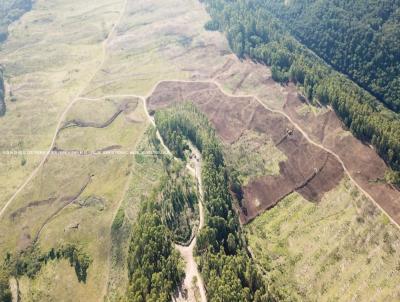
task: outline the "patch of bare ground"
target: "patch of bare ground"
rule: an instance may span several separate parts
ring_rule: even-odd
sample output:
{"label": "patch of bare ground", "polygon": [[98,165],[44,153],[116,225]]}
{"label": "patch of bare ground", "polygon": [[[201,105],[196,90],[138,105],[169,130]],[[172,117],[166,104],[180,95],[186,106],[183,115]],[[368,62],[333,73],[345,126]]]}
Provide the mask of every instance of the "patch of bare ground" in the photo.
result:
{"label": "patch of bare ground", "polygon": [[332,109],[320,115],[314,115],[310,113],[304,114],[299,114],[299,109],[302,105],[302,101],[293,85],[284,88],[288,91],[285,105],[283,109],[295,122],[299,124],[306,133],[315,141],[336,153],[342,160],[351,175],[363,189],[367,191],[374,199],[396,222],[400,222],[400,192],[383,181],[385,172],[387,167],[383,160],[378,156],[374,149],[358,140],[347,131]]}
{"label": "patch of bare ground", "polygon": [[[298,93],[298,89],[292,84],[286,86],[282,86],[273,81],[268,67],[246,60],[241,61],[232,56],[225,56],[225,68],[216,67],[215,71],[209,74],[219,83],[235,95],[254,95],[264,104],[270,108],[282,111],[286,114],[315,142],[330,150],[340,158],[351,177],[375,202],[381,208],[398,224],[400,223],[400,192],[393,187],[383,182],[384,174],[388,167],[384,162],[370,146],[362,143],[343,127],[342,123],[331,108],[313,106]],[[315,111],[320,112],[315,115]]]}
{"label": "patch of bare ground", "polygon": [[267,110],[252,97],[234,97],[226,95],[214,83],[180,82],[161,82],[147,100],[149,110],[155,110],[177,102],[191,101],[203,112],[207,115],[222,140],[230,144],[236,141],[244,131],[250,130],[265,134],[272,139],[278,149],[286,155],[287,160],[280,163],[280,175],[259,177],[251,180],[244,188],[244,199],[240,216],[242,222],[246,223],[267,209],[272,207],[283,198],[296,190],[310,201],[320,201],[324,193],[328,192],[338,184],[344,174],[341,164],[329,153],[309,143],[301,133],[293,128],[289,120],[281,115]]}

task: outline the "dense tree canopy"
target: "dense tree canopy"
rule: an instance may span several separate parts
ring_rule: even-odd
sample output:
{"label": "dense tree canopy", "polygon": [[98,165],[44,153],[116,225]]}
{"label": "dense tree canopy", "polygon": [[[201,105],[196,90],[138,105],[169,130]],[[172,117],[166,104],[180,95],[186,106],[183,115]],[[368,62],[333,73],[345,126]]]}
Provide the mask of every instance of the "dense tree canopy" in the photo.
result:
{"label": "dense tree canopy", "polygon": [[197,195],[196,186],[193,180],[187,175],[185,173],[186,167],[182,168],[176,173],[170,173],[163,186],[160,198],[161,208],[161,218],[164,224],[169,228],[173,235],[173,241],[185,244],[191,240],[194,225],[198,218]]}
{"label": "dense tree canopy", "polygon": [[171,233],[166,226],[162,223],[159,204],[155,203],[156,198],[154,194],[150,199],[143,204],[140,213],[139,218],[133,228],[128,257],[129,283],[127,295],[128,301],[136,302],[153,301],[164,302],[171,301],[172,294],[181,283],[184,276],[178,252],[173,247]]}
{"label": "dense tree canopy", "polygon": [[[400,170],[400,120],[398,115],[385,107],[373,96],[350,80],[349,78],[335,70],[297,41],[286,28],[285,18],[280,19],[274,16],[272,8],[278,7],[278,1],[256,0],[204,0],[206,7],[212,18],[204,27],[211,29],[216,29],[226,32],[229,43],[233,51],[240,57],[248,56],[257,61],[271,66],[273,78],[277,81],[284,82],[293,81],[299,86],[310,100],[330,104],[347,127],[360,139],[370,143],[374,146],[381,157],[395,170]],[[316,1],[289,1],[284,2],[297,8],[301,4],[310,5]],[[357,71],[358,65],[350,65],[362,77],[364,70]],[[397,72],[388,68],[388,77]],[[328,1],[342,5],[346,1]],[[355,2],[362,6],[360,1]],[[356,61],[363,60],[357,57]],[[396,90],[389,89],[390,93]],[[364,48],[365,52],[369,51]],[[378,69],[383,66],[379,65]]]}
{"label": "dense tree canopy", "polygon": [[376,96],[390,108],[398,112],[400,108],[400,10],[400,1],[396,0],[357,0],[353,1],[343,0],[306,0],[296,1],[274,0],[264,0],[259,3],[274,14],[291,32],[297,38],[330,64],[340,71],[348,75],[356,82]]}
{"label": "dense tree canopy", "polygon": [[[200,260],[199,267],[205,282],[209,301],[269,301],[270,299],[261,277],[258,273],[252,260],[248,255],[245,240],[242,234],[237,215],[233,209],[233,199],[229,190],[230,184],[230,178],[225,164],[221,147],[213,129],[205,116],[189,103],[162,110],[156,113],[156,122],[167,145],[172,148],[174,153],[179,154],[184,146],[181,142],[186,138],[191,140],[202,153],[202,182],[204,193],[204,203],[206,210],[206,224],[198,234],[196,250]],[[175,139],[180,135],[183,139]]]}

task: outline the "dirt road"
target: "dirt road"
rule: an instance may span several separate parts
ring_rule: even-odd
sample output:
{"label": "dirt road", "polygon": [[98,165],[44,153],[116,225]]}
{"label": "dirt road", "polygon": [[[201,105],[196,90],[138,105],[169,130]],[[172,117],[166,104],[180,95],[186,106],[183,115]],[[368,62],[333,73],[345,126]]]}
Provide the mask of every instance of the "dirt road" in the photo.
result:
{"label": "dirt road", "polygon": [[[204,284],[193,255],[194,248],[196,245],[197,234],[193,239],[189,246],[174,245],[179,251],[184,259],[186,264],[185,269],[185,275],[184,286],[187,291],[187,295],[186,299],[180,295],[177,301],[192,301],[197,302],[196,298],[194,286],[196,286],[199,293],[201,302],[207,302],[206,295]],[[187,168],[193,175],[196,178],[200,197],[199,208],[199,226],[196,233],[204,226],[204,211],[202,203],[203,197],[203,189],[201,179],[201,155],[197,148],[190,144],[190,147],[195,156],[191,159],[194,165],[194,169],[189,166],[188,164]],[[193,280],[196,276],[196,285]]]}
{"label": "dirt road", "polygon": [[[204,211],[202,203],[203,197],[203,191],[201,177],[201,155],[198,149],[191,144],[190,147],[195,156],[193,156],[192,161],[194,165],[194,169],[187,163],[187,168],[197,181],[198,189],[200,197],[199,208],[199,224],[196,235],[191,242],[189,246],[184,246],[176,244],[175,246],[182,256],[186,264],[185,269],[184,289],[185,293],[180,292],[177,301],[184,301],[197,302],[194,285],[200,293],[200,302],[207,302],[204,284],[193,255],[194,248],[196,244],[197,235],[199,231],[204,225]],[[159,140],[166,153],[172,156],[171,152],[164,142],[158,130],[157,131],[157,137]],[[146,99],[142,98],[147,116],[153,125],[156,126],[154,119],[149,113],[147,106]],[[194,282],[194,278],[196,278],[196,282]],[[157,85],[153,86],[157,88]]]}
{"label": "dirt road", "polygon": [[[77,96],[64,111],[60,118],[49,150],[39,165],[19,188],[3,207],[0,211],[0,219],[8,206],[12,203],[15,198],[33,178],[46,161],[55,143],[58,132],[66,115],[74,103],[82,99],[89,100],[93,100],[103,99],[109,97],[135,97],[140,99],[144,102],[146,114],[153,125],[155,125],[154,119],[149,114],[147,109],[146,98],[152,94],[159,84],[166,82],[189,83],[210,83],[215,85],[226,95],[230,97],[248,97],[253,98],[267,110],[281,115],[285,117],[304,137],[308,142],[334,156],[342,166],[345,172],[349,178],[362,193],[366,196],[388,217],[393,224],[400,228],[399,224],[378,204],[370,194],[361,187],[353,177],[338,154],[327,148],[321,144],[314,141],[308,135],[289,115],[282,111],[273,109],[264,104],[260,99],[253,95],[234,95],[226,92],[220,83],[213,79],[204,81],[193,81],[174,79],[169,80],[163,80],[156,83],[153,88],[147,96],[132,95],[128,94],[120,95],[108,95],[98,98],[93,98]],[[188,294],[194,296],[194,291],[190,292],[192,286],[191,281],[194,276],[198,276],[198,282],[202,301],[206,301],[204,286],[197,269],[197,265],[194,260],[192,251],[196,241],[195,237],[190,246],[186,247],[177,246],[187,263],[187,278],[185,278],[185,285],[188,289]],[[200,162],[194,171],[201,190]],[[204,218],[203,209],[201,203],[199,203],[200,213],[200,226],[202,226]],[[167,153],[171,154],[170,150],[165,145],[159,133],[157,135]],[[105,51],[108,40],[117,25],[116,24],[103,46]]]}
{"label": "dirt road", "polygon": [[116,29],[120,23],[123,17],[127,7],[128,0],[125,0],[122,11],[121,11],[118,19],[113,26],[108,34],[106,39],[102,43],[102,59],[97,68],[92,75],[88,81],[86,86],[85,84],[77,95],[68,105],[62,113],[59,119],[49,148],[47,152],[40,163],[11,197],[2,208],[0,211],[0,219],[1,219],[5,211],[17,196],[35,176],[39,171],[47,160],[55,144],[59,130],[67,114],[74,104],[78,101],[82,99],[81,97],[87,87],[92,81],[96,77],[97,73],[101,70],[106,60],[107,47]]}

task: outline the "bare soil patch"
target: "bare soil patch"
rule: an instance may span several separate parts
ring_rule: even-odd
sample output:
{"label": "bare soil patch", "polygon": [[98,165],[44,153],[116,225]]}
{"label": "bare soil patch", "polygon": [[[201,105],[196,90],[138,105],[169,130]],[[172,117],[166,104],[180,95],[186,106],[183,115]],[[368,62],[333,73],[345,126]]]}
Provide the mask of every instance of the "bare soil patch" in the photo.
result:
{"label": "bare soil patch", "polygon": [[312,139],[328,148],[339,155],[351,175],[364,190],[366,190],[374,199],[395,221],[400,222],[400,192],[393,187],[383,182],[385,172],[387,167],[383,160],[379,157],[373,148],[356,139],[350,132],[343,128],[343,125],[332,109],[322,114],[316,115],[311,113],[303,114],[299,114],[299,109],[303,104],[294,86],[291,85],[285,88],[288,92],[285,104],[283,108],[286,113],[307,132]]}
{"label": "bare soil patch", "polygon": [[242,222],[246,223],[267,209],[273,207],[283,198],[292,192],[297,191],[310,201],[320,201],[323,195],[335,187],[343,177],[343,170],[341,165],[333,156],[321,149],[310,144],[301,133],[295,130],[287,119],[281,115],[267,110],[252,97],[231,97],[223,93],[216,85],[211,83],[181,82],[162,82],[154,91],[154,93],[147,99],[149,110],[156,110],[177,102],[192,101],[202,111],[206,114],[214,126],[221,139],[226,143],[233,144],[247,129],[267,135],[286,156],[287,160],[280,163],[280,176],[265,176],[251,179],[244,189],[244,199],[240,217]]}

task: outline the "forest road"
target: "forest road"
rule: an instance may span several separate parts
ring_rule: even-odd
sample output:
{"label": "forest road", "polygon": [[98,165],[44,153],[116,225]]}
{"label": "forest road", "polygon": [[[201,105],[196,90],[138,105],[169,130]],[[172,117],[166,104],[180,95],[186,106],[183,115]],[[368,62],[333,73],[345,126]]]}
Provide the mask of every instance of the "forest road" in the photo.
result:
{"label": "forest road", "polygon": [[[185,293],[179,292],[179,296],[175,299],[178,302],[184,301],[195,302],[207,302],[205,288],[203,280],[198,270],[198,267],[193,255],[193,252],[196,245],[197,234],[204,225],[204,210],[202,202],[203,198],[203,190],[201,176],[201,155],[198,149],[191,144],[189,145],[193,153],[192,162],[194,165],[194,170],[188,163],[186,167],[195,178],[198,186],[199,197],[199,225],[196,231],[196,234],[188,246],[186,246],[175,244],[175,247],[180,253],[185,262],[185,277],[183,285]],[[149,113],[147,106],[146,99],[142,97],[146,114],[152,125],[156,127],[156,124],[154,119]],[[168,155],[173,156],[172,153],[165,144],[158,130],[157,130],[156,134],[162,146]],[[198,291],[200,300],[196,296],[196,291]],[[157,88],[157,85],[153,86]]]}
{"label": "forest road", "polygon": [[[74,103],[82,99],[91,100],[103,99],[107,97],[136,97],[141,99],[144,103],[144,107],[147,115],[153,125],[155,125],[155,121],[150,115],[147,109],[146,99],[156,90],[157,86],[164,82],[191,83],[207,83],[216,85],[224,94],[230,97],[251,97],[263,106],[268,111],[277,113],[285,117],[304,137],[308,142],[334,156],[342,166],[345,172],[358,189],[374,203],[390,220],[393,224],[400,228],[399,224],[386,212],[362,186],[354,179],[342,160],[339,155],[321,144],[314,141],[308,135],[289,115],[282,111],[273,109],[264,104],[257,96],[251,95],[234,95],[225,91],[221,84],[213,79],[209,80],[188,80],[171,79],[158,81],[146,97],[132,94],[120,95],[109,95],[98,98],[80,97],[81,93],[70,103],[60,117],[55,133],[48,152],[37,167],[0,210],[0,219],[8,207],[38,172],[48,158],[57,138],[58,131],[64,119]],[[193,249],[196,243],[196,236],[188,247],[178,246],[175,247],[180,251],[186,262],[186,271],[185,286],[188,286],[189,295],[194,294],[191,282],[193,277],[196,276],[202,302],[206,301],[205,288],[193,256]],[[199,189],[201,200],[203,197],[203,191],[201,183],[201,157],[199,157],[199,162],[195,165],[195,169],[191,168],[191,173],[195,175],[199,185]],[[117,22],[112,29],[108,37],[103,43],[103,60],[99,68],[104,64],[106,46],[119,22]],[[200,218],[199,229],[204,225],[204,211],[202,203],[199,201],[199,208]],[[163,147],[168,154],[172,153],[164,143],[158,131],[157,136],[160,140]],[[196,301],[194,296],[189,297],[189,301]],[[190,300],[190,297],[193,297],[194,300]],[[96,73],[92,76],[95,77]]]}
{"label": "forest road", "polygon": [[198,301],[196,295],[195,291],[198,290],[200,301],[205,302],[207,301],[205,288],[203,280],[198,270],[197,264],[194,258],[193,253],[197,240],[197,235],[202,227],[204,226],[204,209],[202,204],[204,195],[203,190],[201,176],[201,155],[198,149],[191,144],[190,143],[190,147],[194,155],[192,161],[194,165],[194,170],[188,163],[187,167],[196,179],[198,187],[199,197],[199,224],[196,235],[191,242],[189,246],[182,246],[177,244],[175,245],[176,249],[180,252],[186,263],[185,270],[185,275],[184,286],[187,291],[187,295],[186,299],[178,298],[177,301],[187,301],[194,302]]}

